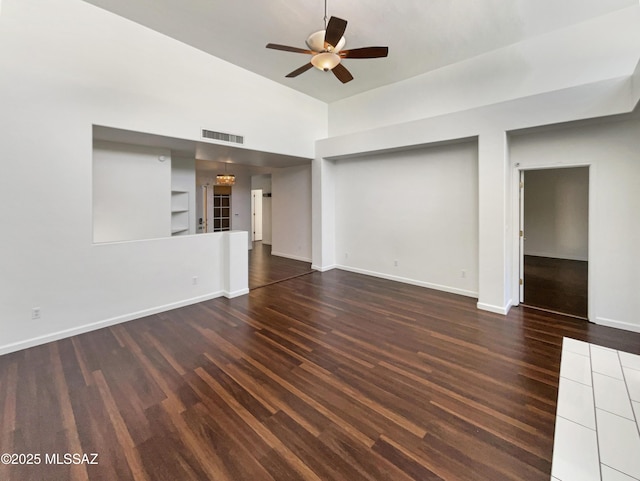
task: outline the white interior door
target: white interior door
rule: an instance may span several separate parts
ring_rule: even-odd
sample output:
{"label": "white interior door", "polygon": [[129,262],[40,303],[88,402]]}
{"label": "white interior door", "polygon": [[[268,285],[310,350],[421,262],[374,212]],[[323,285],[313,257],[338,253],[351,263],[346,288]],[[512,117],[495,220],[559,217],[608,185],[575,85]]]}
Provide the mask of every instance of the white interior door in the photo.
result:
{"label": "white interior door", "polygon": [[262,205],[263,193],[262,189],[255,189],[251,191],[252,199],[252,241],[262,241],[263,235],[263,227],[262,229],[263,221],[263,207]]}
{"label": "white interior door", "polygon": [[524,244],[525,240],[524,227],[524,204],[525,200],[524,177],[524,170],[520,170],[519,195],[519,208],[520,212],[519,217],[519,299],[520,303],[524,302]]}

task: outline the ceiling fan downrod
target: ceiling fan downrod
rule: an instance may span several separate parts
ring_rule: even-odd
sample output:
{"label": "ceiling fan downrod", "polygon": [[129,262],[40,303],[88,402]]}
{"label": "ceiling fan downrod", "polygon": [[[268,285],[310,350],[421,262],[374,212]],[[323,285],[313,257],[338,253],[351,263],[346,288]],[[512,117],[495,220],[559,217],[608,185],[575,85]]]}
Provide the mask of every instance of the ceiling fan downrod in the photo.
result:
{"label": "ceiling fan downrod", "polygon": [[327,0],[325,0],[324,3],[324,29],[326,32],[327,26]]}

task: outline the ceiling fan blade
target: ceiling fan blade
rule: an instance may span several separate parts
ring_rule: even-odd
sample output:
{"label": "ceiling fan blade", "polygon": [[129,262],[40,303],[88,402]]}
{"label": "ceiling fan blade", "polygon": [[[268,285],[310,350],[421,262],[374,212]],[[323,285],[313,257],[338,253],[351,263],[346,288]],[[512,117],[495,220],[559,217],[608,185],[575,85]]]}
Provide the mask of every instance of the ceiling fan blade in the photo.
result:
{"label": "ceiling fan blade", "polygon": [[308,70],[314,66],[309,62],[310,63],[306,64],[299,68],[293,71],[286,75],[286,77],[290,78],[295,77],[307,71]]}
{"label": "ceiling fan blade", "polygon": [[345,58],[376,58],[387,57],[388,53],[388,47],[364,47],[355,49],[345,50],[339,52],[340,57]]}
{"label": "ceiling fan blade", "polygon": [[347,68],[343,65],[339,63],[331,70],[334,74],[342,83],[346,83],[354,79],[352,75]]}
{"label": "ceiling fan blade", "polygon": [[266,48],[278,50],[291,52],[298,53],[310,54],[314,54],[315,53],[310,50],[302,49],[300,48],[270,43],[266,45]]}
{"label": "ceiling fan blade", "polygon": [[333,16],[329,20],[326,30],[325,35],[325,49],[327,44],[331,45],[332,47],[336,46],[344,34],[347,26],[347,21]]}

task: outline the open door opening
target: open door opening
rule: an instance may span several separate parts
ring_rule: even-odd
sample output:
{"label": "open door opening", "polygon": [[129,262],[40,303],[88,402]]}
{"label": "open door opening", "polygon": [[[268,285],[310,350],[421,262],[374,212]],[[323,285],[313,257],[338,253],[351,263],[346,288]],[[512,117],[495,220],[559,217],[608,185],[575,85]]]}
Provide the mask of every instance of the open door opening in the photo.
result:
{"label": "open door opening", "polygon": [[[272,191],[272,177],[270,173],[252,176],[251,203],[252,233],[251,231],[252,248],[249,252],[249,288],[253,290],[313,272],[310,262],[288,258],[278,254],[272,255],[272,240],[275,227],[271,221],[278,215],[284,220],[282,213],[274,213]],[[281,181],[278,186],[285,188],[281,198],[287,198],[287,184]],[[290,225],[281,221],[277,226],[281,229],[289,229]]]}
{"label": "open door opening", "polygon": [[520,171],[520,303],[526,306],[588,319],[588,277],[589,167],[572,167]]}
{"label": "open door opening", "polygon": [[212,186],[207,184],[200,187],[200,192],[196,199],[196,207],[197,233],[206,233],[226,231],[232,230],[231,219],[231,186]]}
{"label": "open door opening", "polygon": [[252,241],[263,241],[263,193],[262,189],[253,189],[251,192],[251,207],[252,235]]}

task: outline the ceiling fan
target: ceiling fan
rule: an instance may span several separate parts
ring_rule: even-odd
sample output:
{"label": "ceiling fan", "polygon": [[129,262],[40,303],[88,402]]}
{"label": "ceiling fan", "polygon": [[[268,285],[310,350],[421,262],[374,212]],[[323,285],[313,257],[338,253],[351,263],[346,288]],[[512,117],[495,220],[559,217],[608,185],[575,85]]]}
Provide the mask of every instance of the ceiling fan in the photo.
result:
{"label": "ceiling fan", "polygon": [[287,78],[295,77],[314,67],[324,71],[331,71],[343,84],[353,80],[353,76],[341,62],[344,58],[363,59],[386,57],[388,53],[388,47],[366,47],[346,50],[342,50],[346,42],[344,35],[347,25],[347,21],[337,17],[331,17],[327,24],[326,4],[325,0],[325,29],[311,34],[306,41],[307,49],[271,43],[267,44],[265,48],[312,55],[310,62],[286,75]]}

